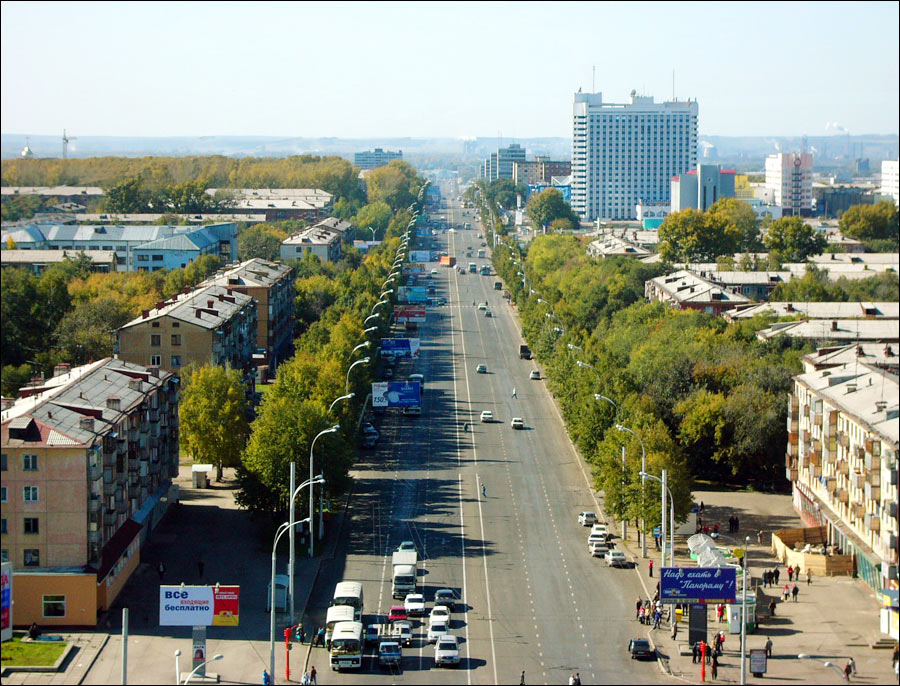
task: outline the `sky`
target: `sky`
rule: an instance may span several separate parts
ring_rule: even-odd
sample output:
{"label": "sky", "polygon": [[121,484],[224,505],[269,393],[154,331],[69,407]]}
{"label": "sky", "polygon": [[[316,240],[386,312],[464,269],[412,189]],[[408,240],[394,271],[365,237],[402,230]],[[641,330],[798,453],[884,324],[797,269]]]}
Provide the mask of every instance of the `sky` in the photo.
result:
{"label": "sky", "polygon": [[0,131],[5,134],[49,134],[143,136],[260,135],[303,137],[571,137],[572,101],[577,89],[601,91],[605,101],[623,103],[632,90],[666,101],[675,97],[698,99],[701,135],[774,136],[898,133],[900,4],[893,2],[750,3],[504,2],[278,3],[2,2],[0,81]]}

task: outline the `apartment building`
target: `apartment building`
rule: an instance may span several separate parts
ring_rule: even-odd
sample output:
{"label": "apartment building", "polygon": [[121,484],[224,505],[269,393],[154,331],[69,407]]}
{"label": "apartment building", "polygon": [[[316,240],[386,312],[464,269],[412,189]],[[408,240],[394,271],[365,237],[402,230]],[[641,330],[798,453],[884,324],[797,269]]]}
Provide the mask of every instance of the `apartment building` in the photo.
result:
{"label": "apartment building", "polygon": [[671,179],[671,211],[678,211],[690,208],[705,212],[711,206],[720,199],[735,197],[735,171],[721,168],[719,164],[699,164],[696,168]]}
{"label": "apartment building", "polygon": [[214,286],[228,289],[252,297],[257,303],[257,324],[256,352],[265,351],[265,359],[259,361],[273,369],[291,354],[293,334],[293,311],[295,270],[285,264],[270,262],[257,257],[239,264],[225,267],[201,283],[199,287]]}
{"label": "apartment building", "polygon": [[813,156],[809,153],[778,153],[767,156],[765,163],[765,189],[773,204],[782,208],[786,216],[809,216],[812,212],[812,176]]}
{"label": "apartment building", "polygon": [[885,319],[900,320],[900,303],[894,302],[814,302],[810,301],[796,302],[767,302],[734,309],[725,313],[725,318],[731,321],[746,320],[758,315],[771,315],[777,317],[802,317],[808,319]]}
{"label": "apartment building", "polygon": [[403,160],[403,155],[402,150],[396,151],[383,150],[382,148],[376,148],[373,150],[354,153],[354,165],[362,170],[369,170],[388,165],[392,160]]}
{"label": "apartment building", "polygon": [[252,388],[250,370],[257,347],[258,328],[257,307],[254,298],[227,287],[211,285],[185,291],[158,303],[153,309],[145,310],[140,315],[117,330],[116,351],[118,358],[137,364],[160,368],[179,375],[182,368],[190,363],[219,365],[244,370]]}
{"label": "apartment building", "polygon": [[99,273],[108,273],[117,271],[117,256],[115,251],[26,250],[0,250],[0,268],[17,267],[25,268],[38,276],[51,266],[63,263],[66,259],[75,260],[82,254],[90,260],[91,271]]}
{"label": "apartment building", "polygon": [[900,161],[896,160],[883,160],[881,167],[881,185],[880,189],[881,195],[890,197],[896,205],[900,205]]}
{"label": "apartment building", "polygon": [[693,309],[716,315],[720,314],[739,305],[752,302],[749,297],[731,291],[690,271],[682,270],[669,275],[665,275],[645,282],[645,297],[649,302],[660,301],[682,310]]}
{"label": "apartment building", "polygon": [[513,169],[515,163],[524,163],[526,160],[526,151],[518,144],[514,143],[504,148],[498,148],[497,153],[493,153],[486,159],[482,162],[482,177],[488,181],[494,181],[498,179],[513,179]]}
{"label": "apartment building", "polygon": [[546,156],[536,156],[534,160],[513,161],[512,168],[512,178],[516,185],[542,184],[547,185],[551,184],[553,177],[563,177],[571,175],[571,162],[562,160],[555,161]]}
{"label": "apartment building", "polygon": [[671,203],[670,179],[697,166],[697,141],[698,103],[692,100],[655,103],[653,97],[641,96],[632,91],[629,103],[604,103],[601,93],[575,93],[573,116],[572,207],[584,219],[592,221],[598,218],[618,220],[635,219],[635,208],[641,201]]}
{"label": "apartment building", "polygon": [[858,342],[879,343],[897,343],[900,339],[900,327],[896,320],[880,319],[817,319],[776,323],[770,327],[756,331],[756,335],[761,341],[783,336],[802,339],[821,344],[828,342],[832,344],[848,344]]}
{"label": "apartment building", "polygon": [[898,376],[878,366],[855,360],[839,365],[816,369],[804,360],[806,371],[795,377],[788,407],[788,442],[786,452],[786,478],[791,482],[794,506],[808,526],[826,526],[829,543],[846,555],[853,555],[855,571],[874,590],[897,586],[898,574],[898,420],[900,416]]}
{"label": "apartment building", "polygon": [[314,226],[303,230],[289,237],[282,242],[280,250],[280,258],[284,261],[302,259],[307,252],[318,256],[322,262],[335,262],[339,260],[341,255],[341,244],[343,236],[341,232],[320,226]]}
{"label": "apartment building", "polygon": [[3,561],[14,564],[13,598],[16,625],[95,626],[99,612],[109,608],[139,563],[141,545],[178,495],[171,484],[178,471],[178,385],[174,376],[164,371],[109,358],[73,369],[59,364],[52,378],[23,388],[20,399],[5,402],[0,417],[2,424],[2,534],[0,540]]}

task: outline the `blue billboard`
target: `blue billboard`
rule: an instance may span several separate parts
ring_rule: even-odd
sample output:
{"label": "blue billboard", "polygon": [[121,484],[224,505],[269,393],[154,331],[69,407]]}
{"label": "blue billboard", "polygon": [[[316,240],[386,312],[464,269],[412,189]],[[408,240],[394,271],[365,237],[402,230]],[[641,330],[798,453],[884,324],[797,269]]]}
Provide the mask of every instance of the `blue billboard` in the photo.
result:
{"label": "blue billboard", "polygon": [[419,406],[421,402],[420,382],[399,381],[401,382],[378,382],[372,383],[372,407],[398,407]]}
{"label": "blue billboard", "polygon": [[737,584],[736,577],[736,569],[731,567],[688,568],[676,567],[666,567],[661,570],[660,587],[660,600],[664,603],[679,603],[702,604],[735,603]]}
{"label": "blue billboard", "polygon": [[386,338],[381,340],[381,348],[383,356],[386,353],[395,357],[414,358],[418,357],[420,345],[420,339],[416,338]]}

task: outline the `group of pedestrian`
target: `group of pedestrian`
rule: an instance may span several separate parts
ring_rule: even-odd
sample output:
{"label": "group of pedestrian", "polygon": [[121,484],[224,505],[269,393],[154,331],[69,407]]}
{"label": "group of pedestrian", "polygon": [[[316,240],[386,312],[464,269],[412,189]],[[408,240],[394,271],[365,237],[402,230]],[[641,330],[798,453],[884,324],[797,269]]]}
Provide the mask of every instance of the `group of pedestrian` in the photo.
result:
{"label": "group of pedestrian", "polygon": [[725,605],[721,603],[716,606],[716,621],[720,623],[725,621]]}
{"label": "group of pedestrian", "polygon": [[769,587],[777,585],[779,581],[780,573],[776,565],[774,569],[765,571],[763,574],[763,579],[764,587]]}
{"label": "group of pedestrian", "polygon": [[581,686],[580,673],[575,673],[570,675],[568,682],[569,686]]}
{"label": "group of pedestrian", "polygon": [[793,602],[797,602],[799,591],[799,589],[796,583],[794,583],[790,586],[786,583],[782,590],[783,601],[786,602],[792,597],[793,598]]}
{"label": "group of pedestrian", "polygon": [[638,598],[636,602],[636,618],[642,625],[653,625],[653,629],[659,629],[662,620],[663,610],[662,604],[658,597],[654,601]]}
{"label": "group of pedestrian", "polygon": [[317,672],[315,666],[312,666],[308,672],[304,672],[301,682],[304,686],[308,686],[317,684]]}
{"label": "group of pedestrian", "polygon": [[728,521],[729,523],[729,533],[735,533],[739,531],[739,518],[736,516],[731,516]]}

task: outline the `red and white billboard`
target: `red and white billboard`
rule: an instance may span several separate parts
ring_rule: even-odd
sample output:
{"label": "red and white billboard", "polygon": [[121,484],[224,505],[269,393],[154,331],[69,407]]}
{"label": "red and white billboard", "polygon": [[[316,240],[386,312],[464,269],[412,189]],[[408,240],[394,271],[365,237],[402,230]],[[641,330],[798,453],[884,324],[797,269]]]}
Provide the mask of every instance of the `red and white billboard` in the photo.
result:
{"label": "red and white billboard", "polygon": [[160,611],[159,622],[160,626],[237,626],[239,622],[239,586],[160,586]]}
{"label": "red and white billboard", "polygon": [[394,313],[394,318],[397,323],[405,323],[409,322],[418,323],[424,323],[426,320],[426,310],[425,306],[408,305],[404,306],[395,306]]}

